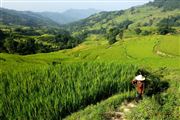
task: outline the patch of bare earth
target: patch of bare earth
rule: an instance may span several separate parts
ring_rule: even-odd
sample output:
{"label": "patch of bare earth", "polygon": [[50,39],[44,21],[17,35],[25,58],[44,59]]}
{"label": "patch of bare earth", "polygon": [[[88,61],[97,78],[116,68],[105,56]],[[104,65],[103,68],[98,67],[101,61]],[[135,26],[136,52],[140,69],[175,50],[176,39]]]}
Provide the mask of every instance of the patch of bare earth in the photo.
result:
{"label": "patch of bare earth", "polygon": [[127,112],[131,112],[131,108],[132,109],[136,107],[136,103],[132,101],[130,102],[126,102],[126,101],[122,103],[120,107],[115,110],[117,111],[107,112],[106,112],[104,116],[105,116],[106,120],[126,120],[126,116],[125,116]]}
{"label": "patch of bare earth", "polygon": [[163,52],[159,51],[156,52],[156,53],[161,56],[169,57],[173,57],[173,56]]}

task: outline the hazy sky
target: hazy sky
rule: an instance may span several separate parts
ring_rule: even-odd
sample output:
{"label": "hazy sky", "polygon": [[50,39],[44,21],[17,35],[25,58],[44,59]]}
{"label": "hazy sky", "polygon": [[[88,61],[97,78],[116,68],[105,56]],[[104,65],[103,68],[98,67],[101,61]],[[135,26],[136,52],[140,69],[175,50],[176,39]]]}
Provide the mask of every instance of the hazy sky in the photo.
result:
{"label": "hazy sky", "polygon": [[113,10],[119,10],[129,8],[133,6],[141,5],[150,1],[153,1],[151,0],[0,0],[1,2],[1,7],[6,8],[18,10],[23,10],[21,11],[27,10],[39,12],[42,11],[49,11],[60,12],[64,11],[68,9],[87,9],[91,8],[95,9],[108,11]]}

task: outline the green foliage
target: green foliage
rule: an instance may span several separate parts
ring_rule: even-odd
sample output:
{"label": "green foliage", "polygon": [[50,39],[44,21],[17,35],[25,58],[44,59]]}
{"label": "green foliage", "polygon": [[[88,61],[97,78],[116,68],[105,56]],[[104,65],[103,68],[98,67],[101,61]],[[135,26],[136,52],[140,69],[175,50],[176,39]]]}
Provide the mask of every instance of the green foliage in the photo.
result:
{"label": "green foliage", "polygon": [[180,56],[180,48],[179,50],[180,44],[180,40],[179,36],[168,36],[164,37],[164,39],[161,39],[157,45],[156,48],[156,50],[158,50],[166,54],[176,56]]}
{"label": "green foliage", "polygon": [[116,42],[116,40],[117,42],[116,37],[119,33],[119,29],[117,28],[111,28],[109,31],[108,35],[107,39],[108,37],[109,44],[112,44]]}
{"label": "green foliage", "polygon": [[137,120],[147,119],[158,120],[162,119],[163,120],[179,120],[178,100],[177,95],[171,94],[163,93],[150,97],[152,98],[146,98],[138,104],[137,108],[133,109],[132,112],[126,115],[129,120]]}
{"label": "green foliage", "polygon": [[122,29],[128,29],[129,25],[133,23],[133,22],[127,19],[128,20],[126,20],[116,26],[119,28]]}
{"label": "green foliage", "polygon": [[108,38],[109,44],[113,44],[113,43],[117,42],[116,38],[118,34],[118,36],[121,40],[123,37],[123,30],[116,27],[115,27],[113,28],[112,28],[109,30],[107,38]]}
{"label": "green foliage", "polygon": [[158,33],[162,35],[165,35],[169,33],[175,33],[175,29],[174,29],[170,27],[166,26],[164,27],[159,27],[158,29]]}
{"label": "green foliage", "polygon": [[0,87],[2,88],[1,93],[0,102],[1,100],[1,112],[0,117],[3,119],[60,119],[71,113],[92,103],[95,103],[115,93],[120,92],[126,91],[130,90],[130,82],[137,69],[136,67],[129,65],[108,64],[102,63],[80,63],[74,64],[60,64],[56,66],[51,65],[51,66],[38,67],[32,66],[30,68],[26,68],[22,71],[13,70],[0,73],[1,82],[0,83]]}
{"label": "green foliage", "polygon": [[1,12],[0,21],[1,22],[6,25],[18,25],[36,27],[41,27],[45,26],[52,27],[52,26],[54,27],[59,26],[59,25],[51,20],[36,13],[24,11],[25,12],[12,10],[1,8],[0,9],[0,14]]}
{"label": "green foliage", "polygon": [[178,15],[176,16],[170,16],[166,18],[165,18],[160,21],[159,22],[157,25],[157,26],[162,27],[168,26],[169,27],[179,27],[180,25],[180,16]]}
{"label": "green foliage", "polygon": [[164,35],[170,33],[175,33],[175,29],[171,28],[174,26],[179,26],[180,25],[179,21],[178,21],[180,17],[178,16],[174,17],[169,17],[161,20],[158,24],[158,30],[159,34]]}
{"label": "green foliage", "polygon": [[81,120],[103,120],[107,119],[108,115],[107,116],[107,112],[110,112],[116,109],[121,103],[135,95],[135,92],[133,91],[126,91],[128,92],[124,92],[120,94],[115,95],[107,99],[100,102],[95,105],[91,105],[87,106],[84,110],[81,110],[72,114],[65,118],[65,120],[78,120],[76,119]]}
{"label": "green foliage", "polygon": [[139,28],[137,28],[133,31],[135,31],[137,35],[138,35],[143,31]]}
{"label": "green foliage", "polygon": [[152,34],[150,33],[152,32],[145,30],[141,32],[141,35],[148,36],[146,35]]}
{"label": "green foliage", "polygon": [[139,107],[131,111],[131,113],[126,115],[129,120],[139,120],[152,119],[156,119],[154,118],[158,119],[162,119],[163,118],[159,118],[159,114],[160,106],[153,97],[151,100],[150,98],[146,98],[146,99],[140,102],[138,106]]}
{"label": "green foliage", "polygon": [[4,41],[6,35],[5,34],[1,29],[0,32],[0,51],[4,50],[3,49],[3,45]]}
{"label": "green foliage", "polygon": [[[0,47],[0,52],[14,53],[18,53],[23,55],[30,54],[34,54],[40,52],[49,52],[62,49],[72,48],[76,46],[83,41],[84,41],[84,37],[81,41],[80,38],[82,36],[78,37],[74,37],[70,35],[70,33],[64,30],[58,29],[52,30],[51,32],[55,34],[42,34],[45,33],[49,33],[49,30],[45,31],[44,32],[41,28],[37,30],[36,29],[38,28],[18,28],[20,27],[13,29],[7,29],[10,31],[3,32],[2,30],[1,35],[2,37],[0,41],[2,43]],[[39,31],[40,29],[41,31],[41,32]]]}
{"label": "green foliage", "polygon": [[14,32],[16,32],[21,35],[33,36],[37,36],[41,34],[37,32],[36,33],[36,29],[31,27],[32,28],[27,29],[17,28],[15,28]]}
{"label": "green foliage", "polygon": [[8,53],[15,53],[17,51],[17,47],[18,43],[17,41],[13,40],[13,38],[9,39],[11,38],[7,39],[6,39],[3,46],[4,46],[4,47]]}
{"label": "green foliage", "polygon": [[150,2],[149,4],[160,8],[163,8],[164,11],[170,10],[179,9],[180,3],[180,1],[178,0],[154,0],[154,2]]}
{"label": "green foliage", "polygon": [[118,35],[121,40],[123,39],[123,37],[124,33],[123,35],[124,31],[123,30],[119,30],[119,34]]}
{"label": "green foliage", "polygon": [[32,54],[36,53],[36,47],[35,40],[31,38],[29,38],[25,41],[23,41],[19,42],[18,46],[17,47],[17,52],[24,55],[28,54]]}

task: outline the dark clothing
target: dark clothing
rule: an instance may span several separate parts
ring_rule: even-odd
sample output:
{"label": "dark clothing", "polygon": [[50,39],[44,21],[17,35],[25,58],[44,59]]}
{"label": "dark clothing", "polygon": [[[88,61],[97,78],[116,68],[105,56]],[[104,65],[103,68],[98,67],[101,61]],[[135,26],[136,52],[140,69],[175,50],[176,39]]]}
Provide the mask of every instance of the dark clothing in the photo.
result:
{"label": "dark clothing", "polygon": [[142,94],[137,93],[136,95],[136,99],[135,99],[137,103],[139,100],[142,100]]}

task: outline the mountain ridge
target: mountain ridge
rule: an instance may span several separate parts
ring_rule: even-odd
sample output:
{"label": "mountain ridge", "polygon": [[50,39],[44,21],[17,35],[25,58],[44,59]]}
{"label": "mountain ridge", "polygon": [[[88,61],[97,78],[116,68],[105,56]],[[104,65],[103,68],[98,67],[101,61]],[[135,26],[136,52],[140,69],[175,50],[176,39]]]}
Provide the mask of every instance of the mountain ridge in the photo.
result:
{"label": "mountain ridge", "polygon": [[1,15],[0,18],[0,23],[4,24],[5,25],[20,25],[24,26],[39,27],[47,26],[49,27],[53,26],[54,27],[59,26],[59,25],[50,19],[33,12],[29,11],[20,11],[9,9],[4,8],[0,8]]}
{"label": "mountain ridge", "polygon": [[59,24],[66,24],[74,22],[88,17],[93,14],[100,12],[100,10],[92,9],[69,9],[63,12],[41,12],[37,13],[39,14],[50,19]]}

